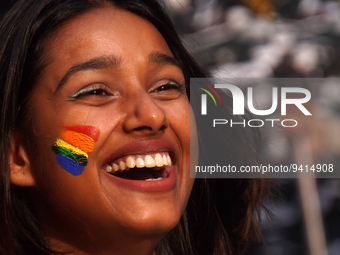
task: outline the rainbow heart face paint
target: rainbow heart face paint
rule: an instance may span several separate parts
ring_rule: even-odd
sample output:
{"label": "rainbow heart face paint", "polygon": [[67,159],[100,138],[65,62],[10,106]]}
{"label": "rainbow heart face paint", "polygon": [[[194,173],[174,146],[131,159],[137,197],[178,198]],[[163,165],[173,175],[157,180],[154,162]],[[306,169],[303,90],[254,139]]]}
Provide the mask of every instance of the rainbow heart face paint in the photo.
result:
{"label": "rainbow heart face paint", "polygon": [[94,144],[98,139],[100,133],[99,129],[91,126],[72,126],[63,128],[67,129],[60,133],[61,138],[58,138],[52,148],[56,155],[57,162],[66,170],[72,174],[77,176],[81,174],[87,164],[88,157],[88,153],[92,152],[94,148]]}

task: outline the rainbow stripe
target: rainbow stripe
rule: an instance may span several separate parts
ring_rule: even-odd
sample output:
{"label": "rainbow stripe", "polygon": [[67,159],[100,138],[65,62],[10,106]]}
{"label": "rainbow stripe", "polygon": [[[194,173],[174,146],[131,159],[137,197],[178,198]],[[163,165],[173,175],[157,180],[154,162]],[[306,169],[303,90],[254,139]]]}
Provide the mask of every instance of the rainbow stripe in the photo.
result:
{"label": "rainbow stripe", "polygon": [[57,162],[66,170],[72,174],[76,176],[81,174],[87,164],[88,160],[88,153],[92,152],[94,148],[94,143],[98,140],[99,134],[99,129],[89,126],[73,126],[71,127],[64,127],[67,129],[61,133],[61,138],[57,139],[52,149],[55,153]]}

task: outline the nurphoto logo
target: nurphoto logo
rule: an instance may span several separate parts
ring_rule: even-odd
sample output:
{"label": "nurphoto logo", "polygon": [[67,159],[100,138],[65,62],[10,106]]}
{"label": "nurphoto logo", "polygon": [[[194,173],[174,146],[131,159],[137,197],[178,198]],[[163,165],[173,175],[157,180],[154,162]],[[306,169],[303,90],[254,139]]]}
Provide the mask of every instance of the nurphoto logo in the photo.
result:
{"label": "nurphoto logo", "polygon": [[[201,94],[201,115],[207,115],[208,110],[207,107],[207,94],[209,95],[214,102],[215,106],[218,106],[214,96],[210,91],[214,93],[222,106],[221,98],[215,89],[228,89],[230,92],[233,99],[233,115],[245,115],[245,97],[243,91],[237,86],[230,84],[214,84],[214,88],[208,84],[197,82],[205,86],[206,88],[199,87],[200,90],[206,92],[206,94]],[[287,105],[295,105],[304,115],[308,116],[312,115],[303,104],[307,103],[311,99],[311,95],[310,91],[304,88],[294,87],[282,87],[280,90],[281,112],[281,116],[287,115]],[[221,119],[213,119],[213,127],[230,123],[231,127],[239,123],[245,127],[247,123],[249,127],[262,127],[266,121],[272,123],[273,128],[275,121],[280,121],[283,127],[295,127],[299,123],[294,119],[285,119],[281,121],[280,119],[250,119],[246,124],[246,121],[240,122],[233,122],[233,120]],[[247,108],[252,114],[260,116],[267,116],[272,114],[277,110],[279,98],[279,91],[278,87],[272,87],[272,104],[269,109],[261,110],[255,108],[253,100],[253,87],[247,87]],[[304,97],[301,98],[286,98],[289,93],[300,94]],[[287,122],[293,122],[293,125],[288,125]],[[255,123],[259,123],[256,126]]]}
{"label": "nurphoto logo", "polygon": [[[201,105],[201,113],[202,115],[206,115],[207,113],[207,96],[206,94],[202,94],[201,97],[202,104]],[[221,105],[222,107],[222,103],[221,99],[219,95],[214,88],[207,84],[199,82],[196,82],[205,86],[213,92],[217,97],[218,98]],[[206,89],[199,87],[199,89],[205,92],[211,97],[215,104],[216,107],[217,105],[216,101],[214,97],[211,93],[211,92]]]}

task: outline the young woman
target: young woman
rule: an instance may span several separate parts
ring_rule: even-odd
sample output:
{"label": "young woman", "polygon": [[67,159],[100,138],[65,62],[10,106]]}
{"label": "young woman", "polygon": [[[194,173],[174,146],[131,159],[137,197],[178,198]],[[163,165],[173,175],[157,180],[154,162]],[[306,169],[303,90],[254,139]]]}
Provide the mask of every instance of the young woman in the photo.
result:
{"label": "young woman", "polygon": [[[1,154],[0,254],[155,254],[241,254],[249,242],[259,237],[258,223],[254,214],[261,204],[261,199],[266,190],[262,180],[194,180],[190,176],[190,129],[186,123],[190,117],[189,90],[189,77],[207,77],[207,73],[195,62],[183,47],[169,19],[158,3],[153,0],[25,0],[17,2],[1,21],[0,32],[1,136]],[[246,143],[246,135],[239,133],[240,141]],[[245,156],[248,150],[242,149]],[[239,162],[243,159],[240,152]]]}

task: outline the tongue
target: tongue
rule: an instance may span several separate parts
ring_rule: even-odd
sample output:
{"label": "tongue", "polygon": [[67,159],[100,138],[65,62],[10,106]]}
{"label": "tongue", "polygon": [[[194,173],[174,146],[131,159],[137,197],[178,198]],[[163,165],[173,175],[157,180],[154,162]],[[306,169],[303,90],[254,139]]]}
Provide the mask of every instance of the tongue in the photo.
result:
{"label": "tongue", "polygon": [[131,178],[129,179],[136,180],[141,180],[152,179],[154,178],[152,174],[148,173],[132,173],[129,177]]}
{"label": "tongue", "polygon": [[153,168],[146,168],[140,169],[136,168],[132,168],[132,169],[120,172],[119,171],[114,174],[116,176],[120,178],[132,180],[141,180],[152,179],[156,178],[161,177],[163,171],[156,170]]}

